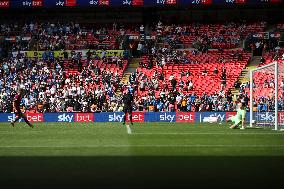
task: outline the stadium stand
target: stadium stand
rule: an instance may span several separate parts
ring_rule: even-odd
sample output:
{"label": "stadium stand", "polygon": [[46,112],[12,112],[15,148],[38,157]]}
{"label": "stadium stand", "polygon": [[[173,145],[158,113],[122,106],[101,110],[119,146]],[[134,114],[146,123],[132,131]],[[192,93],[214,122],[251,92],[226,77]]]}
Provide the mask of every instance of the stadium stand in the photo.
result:
{"label": "stadium stand", "polygon": [[[254,75],[254,103],[258,105],[258,110],[261,111],[265,111],[272,110],[274,109],[274,105],[273,103],[275,87],[274,78],[275,80],[274,66],[270,67],[272,68],[263,69],[265,70],[257,72]],[[276,61],[280,64],[279,71],[279,77],[278,90],[279,104],[281,110],[283,106],[283,95],[281,91],[283,91],[284,87],[284,79],[282,71],[283,73],[284,53],[284,49],[278,49],[271,52],[266,52],[263,56],[258,67],[262,66],[267,65]],[[247,85],[245,89],[245,92],[249,94],[249,85]],[[269,106],[264,108],[260,105],[263,104],[269,104]]]}
{"label": "stadium stand", "polygon": [[194,23],[190,25],[167,25],[163,26],[161,22],[159,22],[156,27],[156,34],[165,38],[167,38],[167,45],[182,45],[183,48],[188,48],[193,46],[202,48],[215,49],[220,49],[218,48],[227,49],[231,49],[240,47],[240,42],[250,33],[259,32],[263,32],[267,26],[267,22],[245,23],[247,22],[239,23],[232,22],[226,23],[212,24],[208,24]]}
{"label": "stadium stand", "polygon": [[[248,91],[242,87],[240,91],[240,96],[234,97],[231,91],[242,71],[250,62],[252,54],[239,47],[241,43],[248,35],[265,31],[268,24],[264,22],[247,23],[243,22],[235,22],[212,24],[193,23],[189,25],[164,25],[160,21],[147,35],[154,36],[152,43],[140,36],[144,33],[144,25],[128,25],[113,23],[104,27],[93,24],[88,24],[71,22],[63,24],[47,22],[37,23],[30,22],[22,24],[1,24],[1,35],[11,40],[8,48],[15,53],[1,62],[0,99],[0,112],[11,112],[11,101],[17,89],[24,84],[29,93],[24,97],[23,106],[27,111],[47,112],[72,111],[94,112],[99,111],[121,111],[120,92],[129,87],[135,95],[135,105],[134,110],[145,111],[231,111],[235,110],[236,101],[244,101],[248,104]],[[140,65],[130,77],[128,84],[123,85],[121,80],[129,62],[126,56],[106,56],[108,49],[119,49],[130,50],[130,58],[134,55],[139,59]],[[42,56],[37,58],[18,53],[28,51],[42,50]],[[272,53],[265,53],[264,58],[267,62],[271,62]],[[54,52],[60,50],[64,56],[56,57],[54,53]],[[102,50],[100,55],[87,49]],[[27,40],[17,40],[16,36],[21,36]],[[81,51],[88,51],[83,58]],[[133,36],[137,36],[139,40],[133,40]],[[275,25],[281,29],[282,24]],[[263,79],[260,75],[256,81]]]}

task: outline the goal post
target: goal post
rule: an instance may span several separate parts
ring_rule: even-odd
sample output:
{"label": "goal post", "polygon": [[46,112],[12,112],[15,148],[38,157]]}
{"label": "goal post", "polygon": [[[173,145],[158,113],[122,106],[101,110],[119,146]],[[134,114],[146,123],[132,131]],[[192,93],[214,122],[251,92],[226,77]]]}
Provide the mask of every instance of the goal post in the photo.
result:
{"label": "goal post", "polygon": [[[280,106],[280,111],[283,111],[283,86],[284,74],[284,70],[283,61],[276,61],[271,63],[251,70],[250,73],[250,118],[250,127],[253,127],[254,123],[259,126],[259,125],[264,126],[271,126],[275,130],[279,130],[282,125],[283,127],[283,113],[278,111]],[[280,83],[280,79],[281,81],[281,86]]]}

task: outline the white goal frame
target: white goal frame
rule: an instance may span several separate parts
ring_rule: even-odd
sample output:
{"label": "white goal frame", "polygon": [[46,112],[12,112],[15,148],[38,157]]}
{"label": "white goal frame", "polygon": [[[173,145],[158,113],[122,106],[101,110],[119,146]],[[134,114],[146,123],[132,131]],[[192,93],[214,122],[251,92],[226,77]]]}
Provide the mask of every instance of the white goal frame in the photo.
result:
{"label": "white goal frame", "polygon": [[261,67],[250,70],[250,127],[253,127],[253,73],[260,70],[264,69],[268,67],[274,66],[275,70],[274,82],[275,94],[275,108],[274,129],[272,130],[278,130],[278,63],[276,60],[275,62],[265,65]]}

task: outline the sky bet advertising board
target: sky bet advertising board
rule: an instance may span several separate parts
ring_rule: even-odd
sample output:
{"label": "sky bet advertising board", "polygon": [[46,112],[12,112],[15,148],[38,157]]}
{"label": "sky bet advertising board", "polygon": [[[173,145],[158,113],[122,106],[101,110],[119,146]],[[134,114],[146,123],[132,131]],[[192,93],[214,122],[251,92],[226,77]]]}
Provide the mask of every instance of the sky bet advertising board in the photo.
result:
{"label": "sky bet advertising board", "polygon": [[248,4],[261,5],[278,4],[283,2],[283,0],[0,0],[0,8],[60,8],[64,7],[68,8],[73,7],[98,7],[102,6],[107,7],[139,7],[143,6],[147,7],[172,6],[197,6],[202,5],[206,6],[215,5],[244,5]]}
{"label": "sky bet advertising board", "polygon": [[[132,117],[133,122],[176,122],[199,123],[209,122],[214,119],[211,118],[217,118],[217,122],[224,122],[230,117],[236,115],[236,112],[133,112]],[[75,122],[123,122],[124,112],[113,112],[91,113],[77,113],[64,112],[60,113],[26,113],[27,119],[31,122],[64,122],[68,123]],[[254,113],[253,119],[259,122],[273,122],[275,118],[274,112],[264,112],[262,113]],[[15,114],[11,113],[0,113],[0,122],[10,122],[16,118]],[[278,112],[278,119],[280,123],[284,123],[284,112]],[[129,122],[130,121],[130,117],[127,113],[126,117],[126,121]],[[246,121],[249,121],[249,112],[247,112],[246,117]],[[24,120],[20,118],[19,122],[23,122]]]}

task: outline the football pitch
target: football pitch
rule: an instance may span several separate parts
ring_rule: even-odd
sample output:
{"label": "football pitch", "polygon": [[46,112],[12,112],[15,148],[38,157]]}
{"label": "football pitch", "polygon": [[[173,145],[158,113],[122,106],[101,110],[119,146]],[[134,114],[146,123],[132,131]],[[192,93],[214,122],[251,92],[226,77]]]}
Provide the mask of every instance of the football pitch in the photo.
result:
{"label": "football pitch", "polygon": [[17,123],[14,128],[8,123],[0,123],[0,183],[24,183],[45,186],[52,184],[83,185],[115,187],[121,186],[137,188],[162,187],[211,186],[216,185],[220,186],[237,187],[250,184],[254,186],[270,186],[283,179],[284,171],[284,132],[274,131],[269,128],[260,129],[250,128],[243,130],[238,129],[234,130],[230,129],[228,124],[211,124],[171,123],[134,123],[134,126],[124,126],[120,123],[35,123],[35,128],[31,129],[23,123]]}

